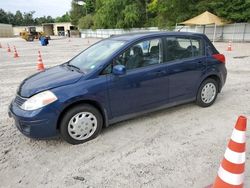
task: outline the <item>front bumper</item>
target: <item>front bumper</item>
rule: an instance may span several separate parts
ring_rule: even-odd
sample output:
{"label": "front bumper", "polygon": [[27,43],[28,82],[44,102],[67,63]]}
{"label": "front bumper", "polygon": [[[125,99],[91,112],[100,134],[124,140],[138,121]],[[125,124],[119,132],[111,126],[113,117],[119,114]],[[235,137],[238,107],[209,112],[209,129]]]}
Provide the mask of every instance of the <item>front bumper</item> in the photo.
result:
{"label": "front bumper", "polygon": [[8,113],[9,117],[10,117],[14,118],[16,127],[18,128],[18,130],[26,136],[32,138],[37,138],[41,139],[46,138],[58,136],[59,132],[57,128],[57,121],[59,116],[59,112],[54,108],[52,104],[49,105],[45,107],[32,111],[28,111],[22,110],[14,101],[10,104]]}

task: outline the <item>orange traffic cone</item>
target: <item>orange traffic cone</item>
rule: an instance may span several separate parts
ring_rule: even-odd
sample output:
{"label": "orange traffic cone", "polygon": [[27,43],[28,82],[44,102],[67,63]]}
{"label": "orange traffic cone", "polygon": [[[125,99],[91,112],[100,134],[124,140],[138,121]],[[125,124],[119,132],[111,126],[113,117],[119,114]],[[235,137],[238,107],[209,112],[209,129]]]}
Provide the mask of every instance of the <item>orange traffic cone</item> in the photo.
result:
{"label": "orange traffic cone", "polygon": [[41,55],[41,53],[42,52],[38,51],[38,55],[37,66],[37,70],[40,71],[44,71],[45,70]]}
{"label": "orange traffic cone", "polygon": [[17,52],[15,45],[14,47],[14,58],[18,58],[19,56]]}
{"label": "orange traffic cone", "polygon": [[11,50],[9,44],[8,45],[7,52],[11,52]]}
{"label": "orange traffic cone", "polygon": [[238,119],[234,129],[232,135],[225,153],[223,161],[222,161],[215,181],[213,185],[208,186],[207,188],[243,188],[244,179],[245,159],[245,155],[246,131],[246,127],[247,121],[246,117],[242,116],[241,115]]}
{"label": "orange traffic cone", "polygon": [[227,49],[227,51],[232,51],[232,43],[233,42],[229,41]]}

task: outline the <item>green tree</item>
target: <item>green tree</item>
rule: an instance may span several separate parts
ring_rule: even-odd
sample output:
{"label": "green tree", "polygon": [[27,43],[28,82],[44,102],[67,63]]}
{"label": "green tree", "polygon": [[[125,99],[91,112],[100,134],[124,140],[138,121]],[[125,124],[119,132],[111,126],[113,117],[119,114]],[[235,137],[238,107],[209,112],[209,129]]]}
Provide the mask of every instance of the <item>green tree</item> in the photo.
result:
{"label": "green tree", "polygon": [[172,26],[186,19],[191,18],[195,11],[191,11],[193,4],[188,0],[158,0],[158,7],[157,9],[158,13],[156,18],[157,24],[160,28],[168,27]]}
{"label": "green tree", "polygon": [[23,19],[23,24],[28,26],[29,25],[34,25],[35,23],[33,16],[35,12],[36,11],[32,11],[27,13],[25,12],[23,13],[23,17],[24,21]]}
{"label": "green tree", "polygon": [[17,12],[16,10],[15,17],[15,25],[19,25],[19,26],[23,25],[23,15],[21,11],[19,9]]}
{"label": "green tree", "polygon": [[8,23],[8,17],[6,12],[2,9],[0,9],[0,23]]}
{"label": "green tree", "polygon": [[50,16],[47,16],[46,19],[46,23],[54,23],[55,21],[55,19]]}
{"label": "green tree", "polygon": [[94,20],[92,15],[90,14],[87,15],[83,17],[79,20],[79,28],[84,29],[89,29],[93,27],[94,25]]}
{"label": "green tree", "polygon": [[131,28],[140,26],[141,21],[140,8],[136,3],[132,3],[134,4],[128,5],[126,6],[122,13],[123,13],[124,17],[124,23],[122,24],[124,28]]}
{"label": "green tree", "polygon": [[104,4],[105,1],[103,0],[95,0],[95,12],[101,8]]}
{"label": "green tree", "polygon": [[86,15],[86,11],[84,7],[85,6],[80,5],[79,6],[75,0],[72,0],[71,5],[70,15],[71,23],[74,25],[78,25],[78,22],[80,18]]}
{"label": "green tree", "polygon": [[35,18],[34,23],[37,25],[42,25],[44,23],[54,23],[55,22],[55,18],[54,20],[51,16],[42,16],[44,17]]}
{"label": "green tree", "polygon": [[149,2],[148,1],[147,8],[147,12],[151,14],[155,14],[154,15],[157,13],[158,1],[159,0],[153,0]]}
{"label": "green tree", "polygon": [[15,25],[15,18],[14,14],[13,14],[10,12],[8,12],[7,15],[8,22],[7,23]]}
{"label": "green tree", "polygon": [[119,0],[104,0],[99,2],[101,6],[100,7],[97,11],[94,18],[94,24],[96,28],[116,28],[120,26],[122,26],[122,17],[123,19],[122,12],[122,7],[126,6],[125,5],[125,1]]}
{"label": "green tree", "polygon": [[134,0],[136,1],[130,0],[100,0],[95,3],[99,6],[94,17],[94,22],[95,28],[127,28],[138,27],[143,26],[146,20],[145,17],[146,13],[145,8],[146,8],[144,0]]}
{"label": "green tree", "polygon": [[95,0],[85,0],[86,5],[85,3],[85,9],[87,14],[93,14],[95,11]]}
{"label": "green tree", "polygon": [[250,1],[248,0],[233,0],[229,1],[225,0],[215,0],[211,2],[209,4],[212,10],[219,16],[226,19],[227,20],[233,22],[249,22],[250,20]]}
{"label": "green tree", "polygon": [[65,12],[67,13],[61,16],[56,18],[55,21],[56,22],[70,22],[71,21],[70,16],[68,12]]}
{"label": "green tree", "polygon": [[63,15],[54,19],[50,16],[45,16],[37,18],[34,18],[34,11],[29,12],[27,13],[18,11],[14,14],[0,9],[0,23],[5,23],[15,25],[33,25],[45,23],[50,23],[55,21],[60,22],[67,22],[71,21],[75,26],[79,24],[80,28],[126,28],[150,26],[157,26],[161,28],[171,27],[178,23],[195,16],[207,10],[226,20],[233,22],[250,22],[250,0],[230,0],[232,1],[224,0],[83,0],[84,5],[78,5],[76,0],[72,0],[70,13],[66,13]]}

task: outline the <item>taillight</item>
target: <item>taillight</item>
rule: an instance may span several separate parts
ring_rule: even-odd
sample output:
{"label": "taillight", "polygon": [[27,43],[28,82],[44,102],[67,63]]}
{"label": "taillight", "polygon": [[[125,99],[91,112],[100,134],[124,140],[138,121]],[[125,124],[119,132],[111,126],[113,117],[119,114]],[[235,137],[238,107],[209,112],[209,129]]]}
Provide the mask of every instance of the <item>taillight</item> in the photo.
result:
{"label": "taillight", "polygon": [[221,63],[225,63],[225,56],[222,54],[213,54],[212,56],[217,60],[221,62]]}

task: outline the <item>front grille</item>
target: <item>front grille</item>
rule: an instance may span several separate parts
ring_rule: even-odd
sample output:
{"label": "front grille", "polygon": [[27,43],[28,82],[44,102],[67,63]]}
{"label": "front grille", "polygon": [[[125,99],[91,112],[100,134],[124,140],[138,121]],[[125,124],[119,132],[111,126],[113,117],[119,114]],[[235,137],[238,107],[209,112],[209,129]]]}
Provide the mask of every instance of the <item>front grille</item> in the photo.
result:
{"label": "front grille", "polygon": [[18,95],[16,95],[16,97],[14,101],[18,106],[20,106],[28,99],[24,98],[23,98]]}

